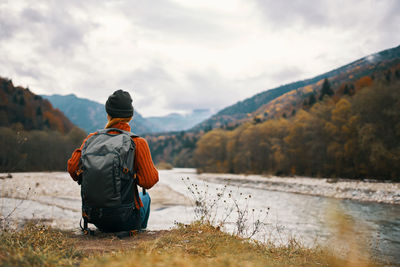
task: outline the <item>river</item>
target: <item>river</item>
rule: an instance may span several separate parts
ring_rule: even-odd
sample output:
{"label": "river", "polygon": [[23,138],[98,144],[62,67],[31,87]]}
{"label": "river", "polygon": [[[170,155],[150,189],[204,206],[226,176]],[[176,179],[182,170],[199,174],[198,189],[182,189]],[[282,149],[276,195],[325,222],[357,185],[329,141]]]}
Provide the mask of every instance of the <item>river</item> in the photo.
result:
{"label": "river", "polygon": [[[333,246],[340,250],[344,242],[343,238],[349,238],[345,243],[358,247],[359,253],[369,253],[383,259],[388,259],[392,262],[400,263],[400,205],[395,205],[371,202],[363,202],[346,199],[338,199],[316,196],[258,189],[243,181],[242,185],[227,185],[225,192],[231,192],[232,198],[243,203],[242,208],[261,210],[269,212],[264,218],[265,226],[255,237],[260,240],[271,239],[276,243],[286,243],[292,236],[306,245],[319,244]],[[184,194],[191,198],[193,194],[187,192],[187,184],[196,184],[203,189],[206,188],[211,196],[216,196],[215,189],[222,188],[226,184],[226,180],[208,179],[200,179],[193,169],[177,169],[170,171],[161,171],[161,183],[171,186],[175,190]],[[186,207],[180,207],[180,209],[164,210],[174,221],[181,216],[183,221],[187,221],[187,214],[194,212]],[[234,223],[237,218],[233,212],[229,222]],[[227,198],[221,198],[220,204],[230,203]],[[227,229],[233,232],[235,227],[233,226]],[[349,229],[343,236],[343,228]],[[251,215],[248,223],[253,224]],[[224,214],[224,208],[217,211]],[[343,247],[343,250],[348,250],[348,247]],[[251,198],[245,199],[250,194]]]}

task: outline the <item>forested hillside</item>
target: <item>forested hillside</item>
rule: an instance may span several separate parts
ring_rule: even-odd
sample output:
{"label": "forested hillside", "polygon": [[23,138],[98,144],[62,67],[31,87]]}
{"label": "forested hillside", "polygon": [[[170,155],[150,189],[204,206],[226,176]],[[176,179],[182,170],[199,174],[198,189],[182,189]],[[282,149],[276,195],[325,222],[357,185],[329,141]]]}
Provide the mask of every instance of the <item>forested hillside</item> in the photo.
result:
{"label": "forested hillside", "polygon": [[[177,133],[167,133],[160,136],[147,136],[155,161],[160,162],[164,161],[182,167],[197,167],[199,171],[213,172],[258,173],[268,173],[282,175],[299,175],[359,178],[369,177],[373,178],[398,179],[400,172],[395,163],[400,159],[399,134],[396,127],[400,127],[399,111],[400,101],[398,97],[400,73],[400,46],[359,60],[332,72],[337,75],[327,79],[321,75],[315,83],[292,90],[259,107],[240,119],[233,120],[229,123],[221,124],[214,129],[210,126],[201,130]],[[393,128],[385,135],[386,128]]]}
{"label": "forested hillside", "polygon": [[205,132],[186,132],[182,131],[180,132],[173,132],[158,134],[151,134],[144,136],[148,143],[150,148],[152,157],[154,162],[157,163],[165,162],[177,167],[196,167],[193,158],[193,153],[196,147],[196,144],[199,139]]}
{"label": "forested hillside", "polygon": [[[193,131],[203,130],[212,128],[233,127],[247,120],[250,120],[257,116],[257,119],[265,120],[276,114],[281,115],[285,114],[287,116],[296,109],[301,108],[300,103],[291,103],[291,100],[286,101],[284,95],[288,94],[292,96],[296,96],[296,99],[300,99],[302,103],[309,98],[311,94],[318,95],[320,94],[319,90],[324,79],[329,79],[335,88],[340,84],[353,83],[363,77],[368,77],[372,78],[374,72],[378,72],[389,69],[394,66],[400,63],[400,46],[389,49],[365,57],[346,65],[336,69],[309,79],[292,83],[262,92],[228,107],[225,108],[207,120],[194,127]],[[276,104],[286,102],[280,106]]]}
{"label": "forested hillside", "polygon": [[33,93],[28,89],[20,87],[14,87],[12,81],[4,78],[0,78],[0,126],[16,126],[21,127],[26,130],[34,130],[32,129],[41,130],[46,129],[55,130],[64,133],[69,132],[74,126],[66,116],[59,110],[53,108],[49,101],[45,100],[40,96]]}
{"label": "forested hillside", "polygon": [[399,180],[400,176],[400,118],[400,65],[398,67],[362,87],[358,87],[354,96],[344,95],[342,97],[328,96],[308,109],[302,109],[290,118],[276,118],[261,122],[254,121],[246,123],[233,130],[216,129],[207,133],[198,141],[194,156],[195,163],[199,170],[205,172],[264,173],[280,175],[297,175],[327,177],[367,178]]}
{"label": "forested hillside", "polygon": [[65,170],[66,162],[74,148],[78,147],[85,136],[83,131],[72,124],[61,111],[53,108],[49,101],[44,99],[40,96],[33,93],[28,89],[14,86],[11,80],[0,78],[0,145],[1,149],[0,156],[0,172],[21,171],[34,171]]}

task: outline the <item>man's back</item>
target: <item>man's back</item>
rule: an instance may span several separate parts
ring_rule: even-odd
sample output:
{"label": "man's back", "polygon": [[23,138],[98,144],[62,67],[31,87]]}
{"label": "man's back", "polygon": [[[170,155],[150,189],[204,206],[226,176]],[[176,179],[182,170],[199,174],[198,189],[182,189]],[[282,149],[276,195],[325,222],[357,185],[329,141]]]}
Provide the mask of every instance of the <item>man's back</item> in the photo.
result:
{"label": "man's back", "polygon": [[[132,119],[133,111],[132,100],[128,92],[117,90],[109,97],[106,103],[106,109],[109,121],[105,129],[91,134],[84,140],[80,148],[76,149],[68,161],[68,171],[73,179],[79,183],[82,178],[82,190],[86,190],[86,183],[90,183],[101,189],[97,193],[105,195],[104,198],[96,196],[96,193],[89,194],[93,199],[99,199],[103,198],[103,203],[99,206],[95,201],[89,205],[87,199],[88,194],[82,193],[83,209],[83,217],[99,219],[97,225],[101,230],[112,231],[121,228],[127,228],[137,229],[136,221],[139,215],[140,219],[140,224],[139,228],[146,228],[150,210],[150,198],[149,194],[138,193],[136,184],[148,190],[158,182],[158,172],[152,161],[149,147],[145,139],[140,137],[134,136],[128,123]],[[86,144],[98,139],[98,135],[109,134],[120,139],[129,140],[129,142],[134,148],[134,160],[129,163],[118,160],[121,164],[115,169],[112,157],[109,159],[101,158],[94,160],[96,152],[88,157],[92,160],[85,158],[92,152],[86,153]],[[118,193],[127,194],[134,199],[133,204],[131,208],[125,209],[120,207],[116,210],[111,210],[107,208],[113,205],[113,197],[106,201],[107,195],[110,191]],[[120,223],[114,223],[112,229],[103,229],[102,222],[107,221],[112,223],[114,219],[111,217],[118,217],[122,218]],[[113,172],[126,171],[125,175],[119,176]],[[130,190],[129,184],[134,181],[133,190]],[[127,139],[120,135],[128,135]],[[119,201],[124,202],[118,199],[114,204]],[[109,213],[109,216],[104,214]]]}

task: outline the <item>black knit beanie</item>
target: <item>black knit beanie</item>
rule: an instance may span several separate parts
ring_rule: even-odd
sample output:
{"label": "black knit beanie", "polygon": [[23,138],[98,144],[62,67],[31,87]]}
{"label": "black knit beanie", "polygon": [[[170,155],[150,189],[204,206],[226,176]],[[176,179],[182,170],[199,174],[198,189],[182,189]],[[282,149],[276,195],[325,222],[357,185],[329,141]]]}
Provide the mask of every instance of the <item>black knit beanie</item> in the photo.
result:
{"label": "black knit beanie", "polygon": [[121,90],[116,90],[113,94],[109,96],[108,100],[106,102],[105,107],[107,114],[113,118],[128,118],[133,116],[133,112],[134,110],[132,104],[132,99],[129,93],[125,91]]}

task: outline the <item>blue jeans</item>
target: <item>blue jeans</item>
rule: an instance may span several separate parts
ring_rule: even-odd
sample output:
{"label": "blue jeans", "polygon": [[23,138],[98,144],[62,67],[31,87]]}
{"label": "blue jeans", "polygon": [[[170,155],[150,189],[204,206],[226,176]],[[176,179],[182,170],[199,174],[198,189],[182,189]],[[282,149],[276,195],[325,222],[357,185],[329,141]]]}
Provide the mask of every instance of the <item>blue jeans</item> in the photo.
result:
{"label": "blue jeans", "polygon": [[140,230],[141,229],[146,229],[150,213],[150,207],[151,199],[149,193],[144,194],[140,191],[139,196],[144,206],[140,208],[139,213],[136,209],[134,210],[129,206],[123,206],[116,208],[108,208],[100,209],[101,211],[88,207],[83,206],[82,210],[89,215],[90,219],[89,223],[93,223],[100,231],[105,232],[113,232],[128,231],[134,229]]}
{"label": "blue jeans", "polygon": [[141,229],[146,229],[150,213],[150,207],[151,199],[149,194],[146,190],[146,194],[144,196],[142,192],[139,193],[139,196],[143,204],[143,207],[140,208],[141,226]]}

